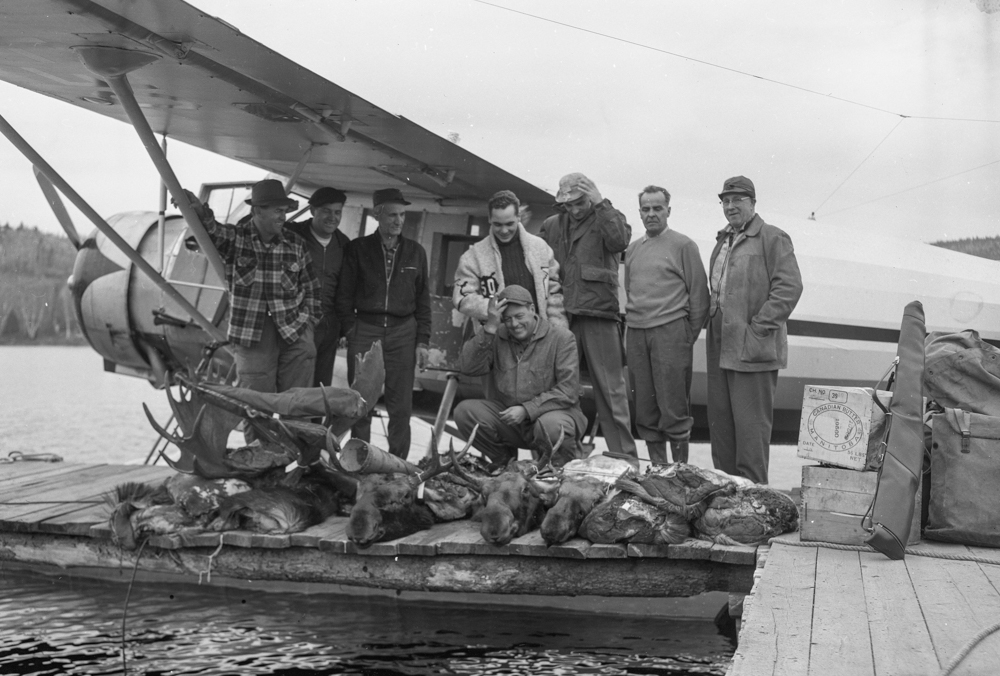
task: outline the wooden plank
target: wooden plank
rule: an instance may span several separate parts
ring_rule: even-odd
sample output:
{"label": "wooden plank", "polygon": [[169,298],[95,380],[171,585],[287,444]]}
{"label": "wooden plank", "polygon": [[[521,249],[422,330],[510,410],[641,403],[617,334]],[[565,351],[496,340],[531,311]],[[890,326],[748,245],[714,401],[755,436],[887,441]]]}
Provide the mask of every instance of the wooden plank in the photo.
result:
{"label": "wooden plank", "polygon": [[[324,522],[325,530],[318,542],[318,548],[322,551],[340,554],[346,553],[348,543],[353,547],[353,543],[349,543],[346,534],[346,530],[349,519],[346,517],[331,517]],[[355,547],[353,551],[357,551]]]}
{"label": "wooden plank", "polygon": [[753,566],[756,562],[756,546],[731,546],[727,545],[713,544],[710,550],[710,560],[728,564]]}
{"label": "wooden plank", "polygon": [[564,543],[550,546],[548,550],[551,556],[558,558],[562,558],[583,559],[587,558],[589,550],[592,546],[592,543],[584,538],[576,537]]}
{"label": "wooden plank", "polygon": [[221,532],[196,532],[193,530],[185,530],[178,534],[180,544],[183,548],[210,547],[214,548],[218,546],[222,538]]}
{"label": "wooden plank", "polygon": [[903,561],[893,561],[880,554],[860,553],[860,560],[868,630],[871,641],[875,672],[880,676],[916,676],[938,674],[939,666],[915,591]]}
{"label": "wooden plank", "polygon": [[225,531],[221,533],[221,542],[225,545],[234,546],[244,548],[250,548],[252,545],[252,539],[255,534],[249,531],[237,530]]}
{"label": "wooden plank", "polygon": [[[728,676],[758,676],[768,674],[780,674],[784,676],[800,676],[808,673],[816,573],[817,550],[813,548],[773,545],[768,555],[767,562],[753,596],[745,600],[739,643]],[[839,674],[848,672],[835,669],[827,673]]]}
{"label": "wooden plank", "polygon": [[[20,507],[11,504],[0,508],[0,523],[18,530],[80,534],[89,529],[89,525],[107,517],[107,513],[101,511],[103,495],[112,487],[123,481],[142,481],[162,475],[162,468],[143,466],[129,466],[122,472],[88,477],[82,480],[87,483],[62,492],[47,490],[25,501]],[[44,504],[51,497],[56,497],[52,502]],[[41,504],[27,504],[35,501]]]}
{"label": "wooden plank", "polygon": [[[997,621],[1000,616],[1000,594],[980,565],[974,562],[952,561],[922,556],[907,556],[905,562],[931,637],[940,664],[946,664],[966,642],[982,629]],[[996,674],[996,665],[1000,663],[1000,642],[988,639],[979,644],[962,663],[956,674]],[[959,545],[926,548],[930,551],[940,551],[966,554],[969,550]]]}
{"label": "wooden plank", "polygon": [[0,463],[0,498],[6,498],[6,491],[24,483],[43,481],[47,478],[77,471],[82,467],[87,466],[74,463],[51,463],[17,462],[15,463]]}
{"label": "wooden plank", "polygon": [[439,554],[465,555],[471,554],[501,556],[508,555],[509,551],[506,546],[498,547],[486,542],[480,534],[481,523],[471,521],[461,521],[466,527],[457,529],[439,542],[437,546]]}
{"label": "wooden plank", "polygon": [[862,581],[859,552],[820,548],[817,554],[811,647],[808,673],[820,676],[836,673],[864,676],[875,675],[870,636],[868,630],[864,590]]}
{"label": "wooden plank", "polygon": [[254,548],[279,549],[287,549],[290,545],[290,534],[264,534],[254,533],[251,537],[250,546]]}
{"label": "wooden plank", "polygon": [[511,541],[507,546],[510,555],[542,557],[549,557],[549,552],[548,547],[541,534],[540,530],[535,530]]}
{"label": "wooden plank", "polygon": [[807,488],[812,487],[824,488],[832,490],[871,494],[874,490],[877,483],[878,472],[867,472],[831,467],[803,465],[802,470],[802,491],[804,496]]}
{"label": "wooden plank", "polygon": [[672,559],[701,560],[710,560],[713,543],[707,541],[689,538],[679,545],[668,545],[668,557]]}
{"label": "wooden plank", "polygon": [[454,532],[465,528],[462,521],[454,521],[434,525],[430,530],[416,533],[396,541],[399,555],[432,556],[437,554],[437,544],[447,538]]}
{"label": "wooden plank", "polygon": [[628,554],[626,545],[620,543],[610,544],[602,544],[594,543],[586,552],[587,559],[624,559],[628,558]]}
{"label": "wooden plank", "polygon": [[90,478],[106,476],[115,472],[104,466],[82,466],[78,465],[65,467],[65,471],[14,485],[3,491],[2,495],[4,506],[8,503],[23,501],[29,499],[40,499],[57,500],[62,499],[62,491],[70,490],[76,485]]}
{"label": "wooden plank", "polygon": [[669,545],[661,544],[653,544],[629,543],[626,548],[627,553],[629,557],[642,558],[668,558]]}

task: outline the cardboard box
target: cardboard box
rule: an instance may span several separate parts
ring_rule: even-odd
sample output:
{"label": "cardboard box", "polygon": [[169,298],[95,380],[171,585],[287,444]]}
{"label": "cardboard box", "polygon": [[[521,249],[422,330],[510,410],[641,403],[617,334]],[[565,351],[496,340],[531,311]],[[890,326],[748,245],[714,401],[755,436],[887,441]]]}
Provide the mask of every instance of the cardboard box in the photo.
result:
{"label": "cardboard box", "polygon": [[[881,465],[881,458],[877,456],[882,436],[880,423],[884,423],[884,413],[873,401],[871,388],[805,385],[798,443],[798,457],[855,470],[872,469]],[[878,391],[879,398],[887,407],[891,397],[891,392]]]}
{"label": "cardboard box", "polygon": [[[879,473],[872,471],[856,471],[830,467],[812,466],[802,466],[802,498],[803,506],[800,523],[800,538],[804,541],[819,541],[841,544],[862,545],[869,534],[862,527],[861,522],[873,500]],[[920,541],[921,490],[917,488],[914,515],[907,544],[914,544]]]}

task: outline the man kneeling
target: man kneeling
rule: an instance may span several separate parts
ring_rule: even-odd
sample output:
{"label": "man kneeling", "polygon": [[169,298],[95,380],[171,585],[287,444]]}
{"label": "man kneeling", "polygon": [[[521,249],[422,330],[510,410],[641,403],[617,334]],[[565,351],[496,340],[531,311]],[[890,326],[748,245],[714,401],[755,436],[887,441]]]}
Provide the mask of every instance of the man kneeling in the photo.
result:
{"label": "man kneeling", "polygon": [[518,285],[511,285],[489,300],[486,322],[463,347],[461,358],[462,374],[474,376],[487,376],[486,394],[492,399],[463,400],[455,409],[454,418],[460,433],[467,439],[476,423],[481,425],[473,445],[495,464],[504,464],[517,457],[518,448],[530,448],[536,456],[548,456],[561,431],[565,431],[565,439],[552,457],[553,465],[559,466],[582,455],[580,440],[586,426],[586,420],[579,406],[579,364],[575,337],[568,329],[551,325],[537,313],[528,290]]}

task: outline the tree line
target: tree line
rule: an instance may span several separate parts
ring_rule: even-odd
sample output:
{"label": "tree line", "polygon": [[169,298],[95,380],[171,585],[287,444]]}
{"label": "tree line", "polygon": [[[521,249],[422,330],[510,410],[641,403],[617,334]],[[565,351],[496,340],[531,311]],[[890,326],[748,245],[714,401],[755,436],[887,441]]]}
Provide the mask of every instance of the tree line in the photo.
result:
{"label": "tree line", "polygon": [[6,223],[0,226],[0,343],[81,342],[82,336],[73,308],[72,297],[66,283],[72,272],[76,254],[75,248],[66,237],[41,232],[35,227],[26,227],[23,223],[16,227]]}

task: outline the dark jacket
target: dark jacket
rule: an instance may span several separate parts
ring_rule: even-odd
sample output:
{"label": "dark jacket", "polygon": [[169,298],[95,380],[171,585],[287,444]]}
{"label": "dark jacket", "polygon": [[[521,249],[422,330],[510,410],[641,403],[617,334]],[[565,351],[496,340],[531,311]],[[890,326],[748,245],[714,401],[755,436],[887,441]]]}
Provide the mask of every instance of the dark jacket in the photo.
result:
{"label": "dark jacket", "polygon": [[568,410],[577,421],[577,429],[586,429],[586,420],[579,406],[579,363],[574,335],[566,328],[550,325],[540,317],[536,330],[520,357],[517,356],[505,326],[499,328],[496,335],[489,335],[479,326],[475,335],[464,344],[461,355],[460,367],[463,374],[475,376],[488,375],[490,380],[488,391],[494,392],[497,400],[504,407],[519,405],[524,406],[532,423],[543,413],[558,410]]}
{"label": "dark jacket", "polygon": [[[727,266],[725,295],[722,299],[722,326],[720,368],[744,372],[770,371],[787,367],[787,336],[786,321],[799,300],[803,287],[800,273],[790,237],[782,230],[765,222],[756,214],[745,230],[745,235],[730,250]],[[713,269],[728,228],[719,232],[717,243],[711,255],[709,270]]]}
{"label": "dark jacket", "polygon": [[569,315],[585,315],[618,320],[620,312],[618,293],[618,271],[620,254],[627,248],[631,237],[631,229],[622,213],[616,210],[607,199],[594,206],[590,213],[579,223],[573,223],[566,212],[549,217],[543,224],[540,233],[552,249],[559,266],[560,281],[562,285],[565,312]]}
{"label": "dark jacket", "polygon": [[379,326],[398,324],[412,316],[417,321],[417,344],[429,344],[431,332],[431,307],[427,257],[422,245],[401,236],[391,272],[387,281],[385,261],[380,235],[377,231],[370,235],[351,241],[347,248],[335,298],[335,308],[344,334],[348,335],[358,319]]}
{"label": "dark jacket", "polygon": [[334,309],[336,290],[344,258],[345,252],[350,240],[346,235],[338,230],[334,232],[330,242],[325,248],[317,241],[311,230],[312,218],[305,221],[286,224],[286,228],[302,237],[312,260],[312,268],[314,273],[321,285],[320,299],[323,319],[335,316]]}

